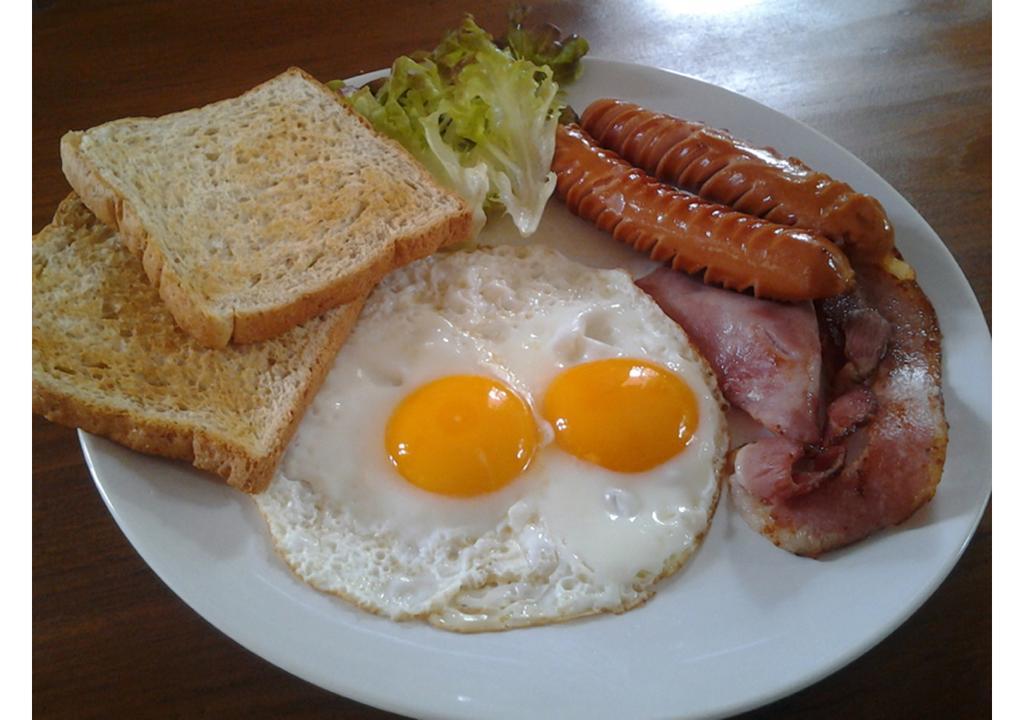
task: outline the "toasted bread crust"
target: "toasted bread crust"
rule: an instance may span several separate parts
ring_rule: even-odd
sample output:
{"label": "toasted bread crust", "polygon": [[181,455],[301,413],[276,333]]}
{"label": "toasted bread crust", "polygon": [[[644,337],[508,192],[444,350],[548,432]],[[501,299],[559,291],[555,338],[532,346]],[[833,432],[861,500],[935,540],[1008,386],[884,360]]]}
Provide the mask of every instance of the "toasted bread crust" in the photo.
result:
{"label": "toasted bread crust", "polygon": [[106,437],[118,443],[137,451],[180,460],[192,461],[194,456],[192,439],[193,431],[177,423],[168,422],[161,419],[153,419],[140,423],[129,410],[119,410],[113,407],[104,407],[73,396],[33,377],[32,389],[33,413],[44,417],[48,420],[72,428],[80,428],[88,432]]}
{"label": "toasted bread crust", "polygon": [[83,203],[103,223],[117,232],[128,249],[141,260],[147,277],[158,292],[178,326],[190,334],[206,347],[223,348],[230,342],[233,332],[233,324],[227,319],[206,311],[200,306],[173,269],[165,264],[162,252],[141,223],[131,202],[120,196],[112,186],[99,175],[80,150],[81,132],[74,131],[65,134],[61,140],[62,169],[66,178]]}
{"label": "toasted bread crust", "polygon": [[396,242],[391,256],[382,256],[353,276],[298,298],[293,302],[266,312],[235,312],[231,343],[244,344],[272,338],[332,308],[366,296],[383,276],[392,270],[429,255],[439,249],[465,241],[471,235],[472,213],[466,208],[460,215],[440,220],[419,233],[401,238]]}
{"label": "toasted bread crust", "polygon": [[288,419],[279,428],[271,452],[257,455],[244,445],[202,428],[172,421],[166,418],[142,415],[114,403],[100,404],[34,377],[32,386],[33,412],[61,425],[78,428],[105,437],[138,452],[191,462],[196,468],[219,475],[231,486],[248,493],[259,493],[267,487],[282,456],[301,419],[327,374],[335,356],[354,326],[362,306],[363,298],[346,306],[332,327],[329,338],[316,360],[302,394],[290,409]]}
{"label": "toasted bread crust", "polygon": [[[262,491],[269,483],[285,449],[359,315],[364,297],[333,311],[316,321],[317,329],[279,342],[264,354],[257,345],[248,350],[205,350],[174,328],[170,318],[123,244],[72,193],[58,206],[53,222],[33,238],[33,412],[55,422],[101,435],[140,452],[191,462],[195,467],[221,476],[232,486],[249,493]],[[169,402],[149,404],[131,382],[131,377],[150,366],[150,357],[171,353],[176,364],[198,361],[194,370],[167,380],[168,390],[160,392]],[[212,382],[211,364],[220,368],[219,375],[235,386],[243,403],[231,412],[231,422],[210,422],[205,409],[212,401],[191,383]],[[254,415],[261,407],[243,398],[256,396],[256,385],[270,378],[274,362],[282,362],[291,380],[271,419]],[[118,315],[129,328],[134,325],[146,336],[143,342],[119,338],[107,312]],[[111,303],[109,311],[93,301],[95,289],[106,283],[116,291],[102,301]],[[153,316],[143,317],[134,307],[121,304],[127,296],[139,306],[158,309],[155,328]],[[104,368],[105,384],[89,380],[89,368]],[[92,275],[92,281],[76,288],[74,259],[83,276]],[[289,353],[300,350],[304,360],[288,363]],[[260,428],[253,436],[245,433],[246,425]],[[74,335],[69,345],[64,342],[69,327]],[[67,314],[74,307],[83,308],[80,315]],[[47,279],[44,273],[57,272],[56,279]],[[117,248],[112,256],[103,247]]]}
{"label": "toasted bread crust", "polygon": [[[364,297],[383,276],[395,268],[428,255],[440,248],[468,240],[472,232],[472,212],[461,197],[440,185],[435,186],[458,203],[458,210],[424,228],[395,238],[390,249],[341,277],[274,307],[255,311],[237,310],[227,315],[218,314],[205,305],[203,296],[192,289],[187,279],[180,276],[168,262],[160,245],[150,234],[133,205],[105,180],[81,150],[82,131],[71,131],[61,139],[61,155],[64,174],[85,205],[105,224],[117,231],[129,250],[142,260],[148,278],[180,327],[207,347],[222,348],[231,343],[251,343],[275,337],[329,309]],[[370,124],[344,103],[339,96],[300,68],[292,67],[285,73],[300,75],[323,90],[342,111],[372,131]],[[380,141],[413,163],[419,163],[398,142],[379,134]],[[274,78],[254,88],[273,82]]]}

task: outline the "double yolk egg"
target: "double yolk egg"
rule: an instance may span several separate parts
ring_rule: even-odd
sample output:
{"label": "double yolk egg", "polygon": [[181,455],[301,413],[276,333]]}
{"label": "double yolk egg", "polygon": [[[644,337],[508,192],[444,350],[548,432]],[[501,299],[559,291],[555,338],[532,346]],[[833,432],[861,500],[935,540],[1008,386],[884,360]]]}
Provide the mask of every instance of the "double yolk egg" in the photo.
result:
{"label": "double yolk egg", "polygon": [[[470,497],[495,491],[517,478],[532,461],[539,445],[538,429],[529,405],[506,384],[497,379],[476,375],[453,375],[434,380],[411,393],[396,407],[385,428],[385,446],[391,462],[405,480],[427,491],[451,496]],[[652,469],[683,451],[698,423],[698,407],[691,388],[669,369],[641,359],[610,358],[574,366],[557,375],[544,395],[542,416],[553,427],[555,442],[561,449],[578,458],[616,472],[635,473]]]}
{"label": "double yolk egg", "polygon": [[713,376],[681,330],[622,271],[588,268],[541,246],[437,254],[391,273],[370,295],[357,324],[302,421],[272,485],[255,499],[267,520],[278,551],[303,581],[393,619],[419,618],[448,629],[469,631],[541,624],[599,612],[622,612],[650,598],[658,579],[678,569],[701,540],[714,512],[727,442],[721,399]]}

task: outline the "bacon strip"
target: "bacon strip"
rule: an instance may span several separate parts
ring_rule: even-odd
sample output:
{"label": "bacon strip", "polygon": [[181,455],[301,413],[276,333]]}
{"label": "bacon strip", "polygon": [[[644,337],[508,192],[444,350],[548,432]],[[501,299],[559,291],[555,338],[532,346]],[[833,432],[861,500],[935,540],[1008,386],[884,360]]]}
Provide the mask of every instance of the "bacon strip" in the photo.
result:
{"label": "bacon strip", "polygon": [[660,268],[635,282],[650,295],[668,316],[682,327],[713,368],[725,398],[767,428],[802,443],[820,442],[822,418],[820,394],[822,379],[821,348],[817,321],[812,303],[786,304],[764,300],[708,286],[670,268]]}
{"label": "bacon strip", "polygon": [[[857,266],[858,283],[857,309],[875,310],[892,328],[887,350],[865,387],[876,403],[871,416],[862,412],[864,396],[851,400],[837,399],[831,409],[850,402],[843,433],[834,447],[841,447],[846,460],[838,473],[803,494],[788,493],[780,475],[791,471],[797,461],[778,455],[772,461],[771,446],[761,449],[762,440],[742,448],[735,458],[736,471],[729,481],[733,496],[747,523],[781,547],[796,554],[812,556],[852,543],[882,528],[902,522],[933,497],[941,476],[945,457],[948,427],[945,419],[941,389],[941,336],[933,308],[915,281],[900,281],[878,267]],[[819,307],[827,329],[840,334],[851,313],[843,303],[820,303]],[[757,457],[768,458],[775,465],[753,472],[751,461]],[[844,414],[842,405],[831,414],[839,418]],[[775,478],[770,486],[763,480],[766,475]]]}
{"label": "bacon strip", "polygon": [[832,446],[819,451],[809,451],[801,444],[785,438],[776,436],[749,444],[739,450],[734,460],[736,476],[743,478],[744,488],[757,499],[765,502],[787,500],[812,492],[841,469],[845,459],[845,448],[841,446]]}
{"label": "bacon strip", "polygon": [[871,418],[877,410],[878,403],[871,391],[863,387],[857,387],[845,393],[834,400],[828,405],[825,444],[830,445],[849,435]]}

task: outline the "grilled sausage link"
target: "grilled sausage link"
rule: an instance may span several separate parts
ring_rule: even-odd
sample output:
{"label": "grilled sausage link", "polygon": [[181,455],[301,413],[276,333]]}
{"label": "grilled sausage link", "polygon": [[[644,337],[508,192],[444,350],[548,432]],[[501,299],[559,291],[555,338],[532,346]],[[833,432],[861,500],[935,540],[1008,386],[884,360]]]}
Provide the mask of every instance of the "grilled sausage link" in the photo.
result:
{"label": "grilled sausage link", "polygon": [[659,182],[607,150],[601,148],[577,125],[561,125],[558,129],[552,169],[557,174],[557,192],[573,213],[591,221],[620,241],[690,274],[704,270],[704,281],[739,291],[751,289],[757,297],[794,301],[830,297],[847,291],[853,286],[853,272],[847,258],[832,242],[817,234],[764,221],[696,197]]}
{"label": "grilled sausage link", "polygon": [[796,158],[783,158],[775,149],[756,147],[720,130],[647,110],[634,104],[612,99],[603,99],[590,103],[579,123],[598,143],[661,180],[697,194],[703,198],[779,224],[812,229],[833,241],[852,258],[875,262],[893,256],[893,231],[884,209],[875,198],[856,192],[848,185],[812,169]]}

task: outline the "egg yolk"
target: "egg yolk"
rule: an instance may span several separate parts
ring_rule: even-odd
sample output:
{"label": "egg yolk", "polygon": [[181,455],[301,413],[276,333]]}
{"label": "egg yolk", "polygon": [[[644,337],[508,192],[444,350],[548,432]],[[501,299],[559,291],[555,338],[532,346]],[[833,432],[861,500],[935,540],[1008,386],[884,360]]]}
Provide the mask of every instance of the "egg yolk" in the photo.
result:
{"label": "egg yolk", "polygon": [[697,401],[690,387],[674,373],[665,368],[643,360],[616,358],[585,363],[565,370],[549,386],[544,401],[543,415],[553,425],[557,444],[566,452],[610,470],[628,473],[644,471],[661,464],[682,451],[698,425]]}
{"label": "egg yolk", "polygon": [[460,375],[445,377],[426,384],[405,397],[393,412],[386,426],[385,441],[389,458],[400,474],[409,482],[425,490],[445,495],[467,497],[491,492],[508,484],[528,466],[537,447],[537,428],[529,406],[503,382],[481,376]]}

